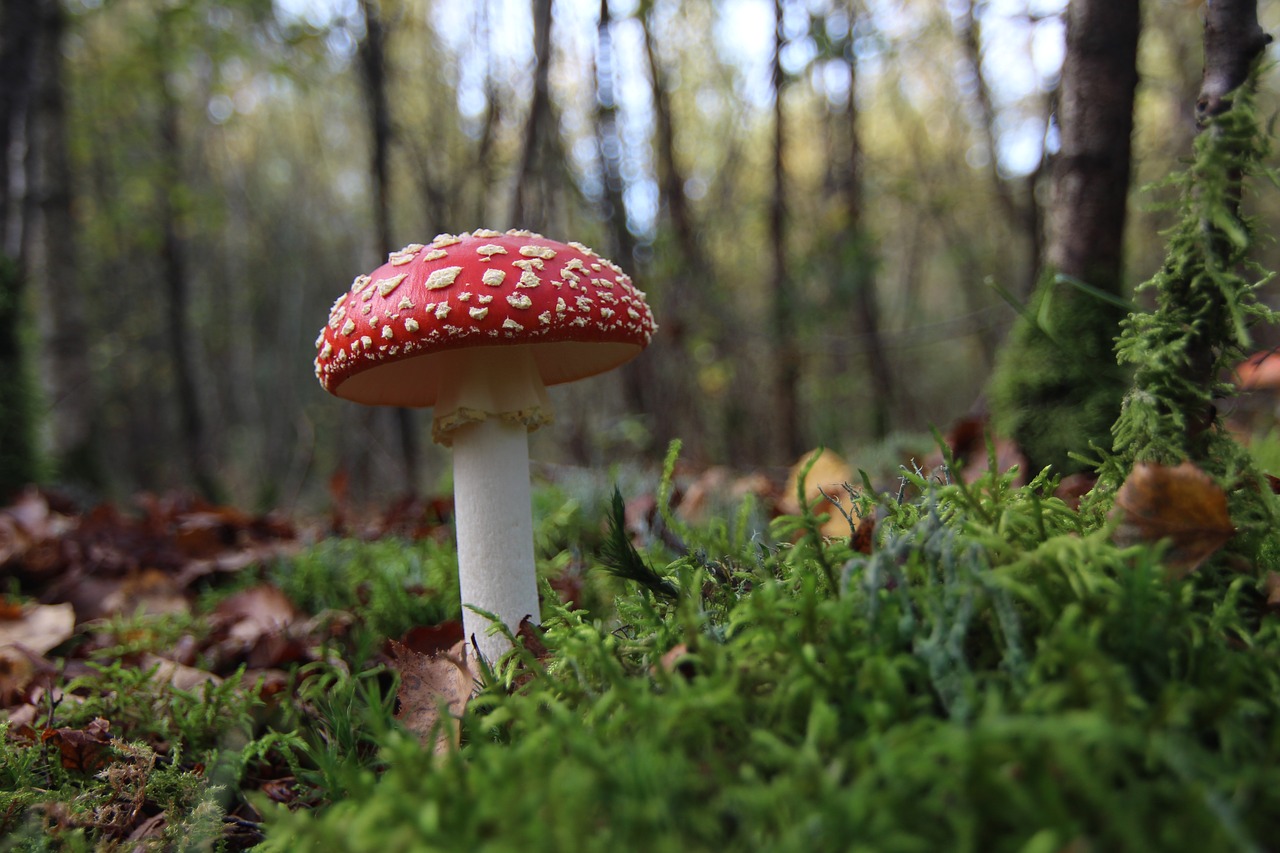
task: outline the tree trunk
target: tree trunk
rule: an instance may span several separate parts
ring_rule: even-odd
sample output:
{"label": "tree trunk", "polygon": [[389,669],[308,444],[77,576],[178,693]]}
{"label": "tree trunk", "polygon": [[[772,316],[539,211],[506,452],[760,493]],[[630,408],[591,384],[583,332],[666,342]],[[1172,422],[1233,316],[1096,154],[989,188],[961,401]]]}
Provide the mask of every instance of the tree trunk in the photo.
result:
{"label": "tree trunk", "polygon": [[20,488],[36,479],[39,472],[36,402],[31,377],[30,355],[21,330],[29,317],[25,304],[33,215],[36,210],[32,197],[35,109],[40,11],[37,0],[0,0],[0,501],[7,502]]}
{"label": "tree trunk", "polygon": [[1219,114],[1229,107],[1229,101],[1224,100],[1229,93],[1244,83],[1253,63],[1271,41],[1271,37],[1263,31],[1258,21],[1256,0],[1214,0],[1206,5],[1204,31],[1204,67],[1200,92],[1196,104],[1197,117],[1202,121]]}
{"label": "tree trunk", "polygon": [[208,427],[201,405],[203,384],[195,367],[194,347],[195,333],[189,320],[190,302],[190,282],[186,228],[189,218],[185,203],[181,202],[183,176],[180,105],[168,81],[168,59],[164,46],[167,38],[162,18],[158,25],[156,52],[159,102],[158,124],[160,177],[156,184],[157,208],[161,230],[160,260],[166,298],[166,320],[175,394],[187,465],[197,490],[207,499],[218,500],[223,492],[214,468]]}
{"label": "tree trunk", "polygon": [[[851,46],[846,52],[846,64],[850,75],[849,91],[846,104],[848,173],[846,177],[845,198],[846,218],[843,257],[845,261],[840,277],[849,277],[852,283],[857,330],[863,341],[871,380],[871,392],[867,407],[870,411],[873,436],[882,440],[890,431],[890,419],[896,394],[892,369],[882,340],[876,276],[876,262],[871,240],[865,230],[863,181],[862,176],[863,153],[860,131],[860,114],[857,102],[858,67],[856,53]],[[856,4],[851,3],[849,10],[851,31],[857,19]]]}
{"label": "tree trunk", "polygon": [[548,174],[553,168],[553,154],[557,134],[549,89],[549,75],[551,48],[552,0],[532,0],[534,31],[535,66],[533,74],[533,89],[510,210],[509,223],[515,227],[538,231],[545,231],[552,222],[553,193],[549,192]]}
{"label": "tree trunk", "polygon": [[784,45],[783,22],[783,0],[774,0],[775,36],[771,68],[774,102],[772,160],[773,180],[768,222],[771,302],[770,333],[774,366],[772,403],[777,425],[774,440],[782,461],[791,462],[804,451],[799,418],[798,387],[801,375],[798,341],[796,294],[790,280],[786,248],[786,229],[787,207],[785,170],[785,148],[786,132],[784,103],[785,77],[780,56]]}
{"label": "tree trunk", "polygon": [[[598,20],[595,70],[596,100],[594,127],[601,170],[603,216],[608,224],[611,241],[609,254],[626,269],[634,264],[635,239],[629,227],[624,195],[625,183],[622,175],[623,143],[618,129],[617,114],[618,110],[614,86],[616,64],[612,38],[612,23],[608,0],[601,0]],[[652,412],[655,419],[654,430],[656,440],[665,444],[671,430],[663,425],[662,421],[669,408],[651,405],[645,390],[654,389],[652,359],[641,359],[630,362],[622,370],[622,384],[627,410],[638,412]]]}
{"label": "tree trunk", "polygon": [[51,420],[48,447],[59,478],[100,487],[105,482],[94,427],[97,399],[88,358],[87,329],[78,282],[77,246],[79,242],[72,207],[72,177],[67,145],[66,109],[63,70],[63,37],[67,21],[60,0],[39,0],[41,34],[38,42],[36,99],[33,117],[37,140],[31,151],[36,160],[34,194],[38,201],[31,253],[31,273],[48,303],[59,306],[58,310],[38,312],[44,349],[43,368],[44,397],[50,402]]}
{"label": "tree trunk", "polygon": [[1068,454],[1088,451],[1091,443],[1106,447],[1128,379],[1116,362],[1113,343],[1126,312],[1112,300],[1084,291],[1077,283],[1118,299],[1124,293],[1123,244],[1129,178],[1140,10],[1138,0],[1072,0],[1067,9],[1067,49],[1063,68],[1058,122],[1062,144],[1053,166],[1049,236],[1040,283],[1025,316],[1019,322],[1001,356],[991,388],[991,405],[998,429],[1018,442],[1034,471],[1047,464],[1064,474],[1082,466]]}
{"label": "tree trunk", "polygon": [[616,63],[613,49],[611,17],[608,0],[601,0],[597,29],[597,43],[595,69],[596,86],[595,131],[598,153],[601,165],[603,213],[609,225],[612,244],[610,249],[617,262],[626,267],[632,264],[634,259],[635,239],[628,226],[624,194],[625,184],[622,176],[623,144],[618,128],[617,116],[618,110],[614,86]]}
{"label": "tree trunk", "polygon": [[1067,51],[1063,69],[1059,117],[1061,148],[1054,165],[1047,264],[1056,272],[1075,277],[1118,296],[1122,291],[1123,249],[1130,171],[1134,92],[1137,84],[1136,54],[1140,21],[1139,3],[1134,0],[1072,0],[1067,9]]}
{"label": "tree trunk", "polygon": [[[389,160],[393,135],[387,85],[386,32],[378,0],[359,0],[365,23],[365,36],[359,44],[358,53],[372,135],[370,164],[374,206],[375,241],[380,263],[394,248],[392,235]],[[414,411],[406,408],[395,408],[391,416],[398,439],[403,466],[403,492],[408,495],[416,495],[421,455],[418,420]]]}
{"label": "tree trunk", "polygon": [[[40,18],[38,0],[0,0],[0,158],[0,237],[0,252],[16,264],[23,250],[24,231],[28,221],[27,166],[28,128],[35,81],[35,52]],[[9,284],[16,287],[16,279]]]}

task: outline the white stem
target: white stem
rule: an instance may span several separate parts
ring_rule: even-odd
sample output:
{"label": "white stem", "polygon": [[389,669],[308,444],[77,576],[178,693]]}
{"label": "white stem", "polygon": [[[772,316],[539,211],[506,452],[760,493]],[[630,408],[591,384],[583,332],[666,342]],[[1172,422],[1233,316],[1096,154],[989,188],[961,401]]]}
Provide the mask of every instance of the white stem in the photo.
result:
{"label": "white stem", "polygon": [[469,646],[473,635],[482,655],[492,662],[511,647],[503,635],[488,636],[490,622],[467,608],[469,604],[494,614],[514,633],[526,615],[536,624],[540,621],[533,542],[527,427],[522,424],[511,424],[496,416],[462,426],[453,432],[455,516],[464,629]]}

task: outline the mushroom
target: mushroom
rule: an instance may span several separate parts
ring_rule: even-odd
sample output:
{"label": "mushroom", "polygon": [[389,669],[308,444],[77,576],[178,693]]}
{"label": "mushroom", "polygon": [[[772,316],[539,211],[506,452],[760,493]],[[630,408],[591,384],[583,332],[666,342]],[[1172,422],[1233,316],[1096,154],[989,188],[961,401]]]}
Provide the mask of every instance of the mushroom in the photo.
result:
{"label": "mushroom", "polygon": [[476,231],[457,235],[441,234],[428,244],[412,244],[390,255],[386,264],[356,280],[335,302],[316,344],[315,374],[324,388],[339,397],[369,405],[434,408],[432,435],[436,442],[453,448],[457,548],[465,633],[485,658],[494,660],[510,647],[504,636],[490,636],[489,622],[469,608],[492,613],[514,633],[524,618],[539,621],[530,500],[528,433],[553,420],[545,387],[600,374],[634,358],[648,343],[656,327],[644,294],[618,266],[579,243],[559,243],[528,231]]}

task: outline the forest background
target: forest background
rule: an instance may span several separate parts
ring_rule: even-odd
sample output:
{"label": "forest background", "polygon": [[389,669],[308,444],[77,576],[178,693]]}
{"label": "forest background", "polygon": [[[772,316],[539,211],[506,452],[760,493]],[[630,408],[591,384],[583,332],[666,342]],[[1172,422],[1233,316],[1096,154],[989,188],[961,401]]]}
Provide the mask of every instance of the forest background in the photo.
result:
{"label": "forest background", "polygon": [[[435,490],[448,461],[427,442],[422,413],[361,408],[329,398],[312,378],[313,340],[334,297],[393,249],[444,232],[517,226],[588,244],[622,264],[648,294],[661,329],[646,354],[621,372],[552,391],[559,423],[533,436],[533,457],[543,463],[593,464],[656,459],[674,437],[691,463],[781,468],[818,443],[850,455],[980,408],[1001,348],[1045,267],[1068,11],[1061,0],[486,0],[6,0],[0,20],[0,109],[4,133],[3,234],[0,358],[25,365],[40,428],[9,481],[50,476],[100,495],[184,487],[253,507],[317,507],[337,481],[356,499]],[[1203,33],[1199,2],[1152,0],[1142,5],[1123,262],[1114,290],[1122,299],[1160,267],[1170,198],[1145,188],[1180,167],[1195,135]],[[1278,221],[1280,201],[1264,196],[1249,208],[1263,223]],[[1263,76],[1261,114],[1275,113],[1275,75]],[[1280,267],[1280,249],[1268,242],[1256,258],[1266,269]],[[1265,31],[1280,25],[1274,4],[1258,11]]]}

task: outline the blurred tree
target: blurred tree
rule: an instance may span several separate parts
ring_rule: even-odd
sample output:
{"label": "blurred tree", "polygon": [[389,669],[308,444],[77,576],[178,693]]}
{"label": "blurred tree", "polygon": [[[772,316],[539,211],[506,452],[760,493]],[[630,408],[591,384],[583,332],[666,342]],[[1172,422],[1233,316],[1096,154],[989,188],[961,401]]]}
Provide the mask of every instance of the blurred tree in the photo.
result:
{"label": "blurred tree", "polygon": [[1058,117],[1060,148],[1053,165],[1048,241],[1038,289],[1002,352],[991,386],[991,406],[997,431],[1014,439],[1025,453],[1033,471],[1050,464],[1059,472],[1071,472],[1084,465],[1067,455],[1073,451],[1087,452],[1091,444],[1106,446],[1128,378],[1114,357],[1114,341],[1126,312],[1123,252],[1129,183],[1140,12],[1138,0],[1070,0],[1066,20],[1067,39]]}
{"label": "blurred tree", "polygon": [[797,318],[801,313],[797,289],[792,284],[787,252],[787,191],[786,158],[787,129],[785,103],[787,76],[783,66],[782,54],[785,43],[784,16],[784,0],[774,0],[774,44],[770,68],[773,102],[773,125],[771,169],[772,191],[768,206],[768,239],[770,296],[769,329],[773,367],[773,388],[771,404],[776,425],[776,461],[791,461],[805,451],[805,438],[802,433],[799,391],[802,369]]}
{"label": "blurred tree", "polygon": [[190,205],[183,163],[184,145],[180,100],[172,78],[181,59],[173,54],[178,41],[175,27],[189,25],[192,9],[178,4],[157,12],[148,51],[158,107],[155,114],[159,158],[154,188],[160,232],[161,277],[166,300],[166,326],[170,358],[174,373],[174,389],[187,467],[195,487],[207,498],[216,499],[225,496],[216,469],[210,433],[202,402],[205,397],[196,366],[196,336],[191,323],[191,278],[188,240],[192,231]]}
{"label": "blurred tree", "polygon": [[983,64],[982,32],[977,14],[979,0],[965,0],[959,5],[956,23],[956,30],[972,82],[972,97],[977,107],[980,120],[978,125],[987,154],[987,174],[1001,213],[1028,245],[1026,273],[1019,277],[1017,293],[1024,298],[1032,293],[1037,281],[1042,249],[1042,223],[1040,219],[1040,206],[1035,199],[1035,191],[1047,158],[1042,156],[1039,165],[1020,182],[1023,188],[1020,196],[1015,194],[1015,184],[1001,175],[997,127],[1000,119]]}
{"label": "blurred tree", "polygon": [[[364,24],[364,35],[356,49],[371,132],[370,147],[370,174],[373,192],[374,240],[379,263],[397,247],[393,244],[391,216],[392,205],[389,165],[393,139],[393,127],[388,91],[387,29],[380,0],[360,0],[359,4]],[[407,495],[416,495],[421,459],[418,418],[412,409],[395,408],[391,415],[398,438],[401,458],[402,492]],[[369,470],[367,463],[368,451],[364,445],[358,445],[360,457],[352,467],[361,480]],[[387,415],[380,408],[362,412],[362,420],[368,422]]]}
{"label": "blurred tree", "polygon": [[549,84],[552,42],[552,0],[532,0],[534,63],[532,74],[532,95],[529,103],[508,218],[512,226],[540,232],[550,231],[555,220],[554,211],[562,190],[563,155],[559,143],[559,131]]}
{"label": "blurred tree", "polygon": [[36,202],[31,208],[30,273],[44,303],[58,309],[36,311],[42,342],[41,372],[44,396],[50,405],[47,434],[50,459],[58,479],[99,488],[104,485],[97,431],[94,427],[98,399],[89,362],[88,329],[79,287],[80,236],[74,214],[71,166],[69,161],[65,81],[66,13],[60,0],[39,0],[34,94],[29,155],[32,159],[31,193]]}
{"label": "blurred tree", "polygon": [[0,285],[0,501],[37,477],[36,410],[31,381],[29,352],[32,341],[22,333],[25,325],[24,294],[29,278],[28,257],[35,203],[31,197],[34,172],[32,168],[38,59],[44,17],[39,0],[4,0],[0,5],[0,157]]}

